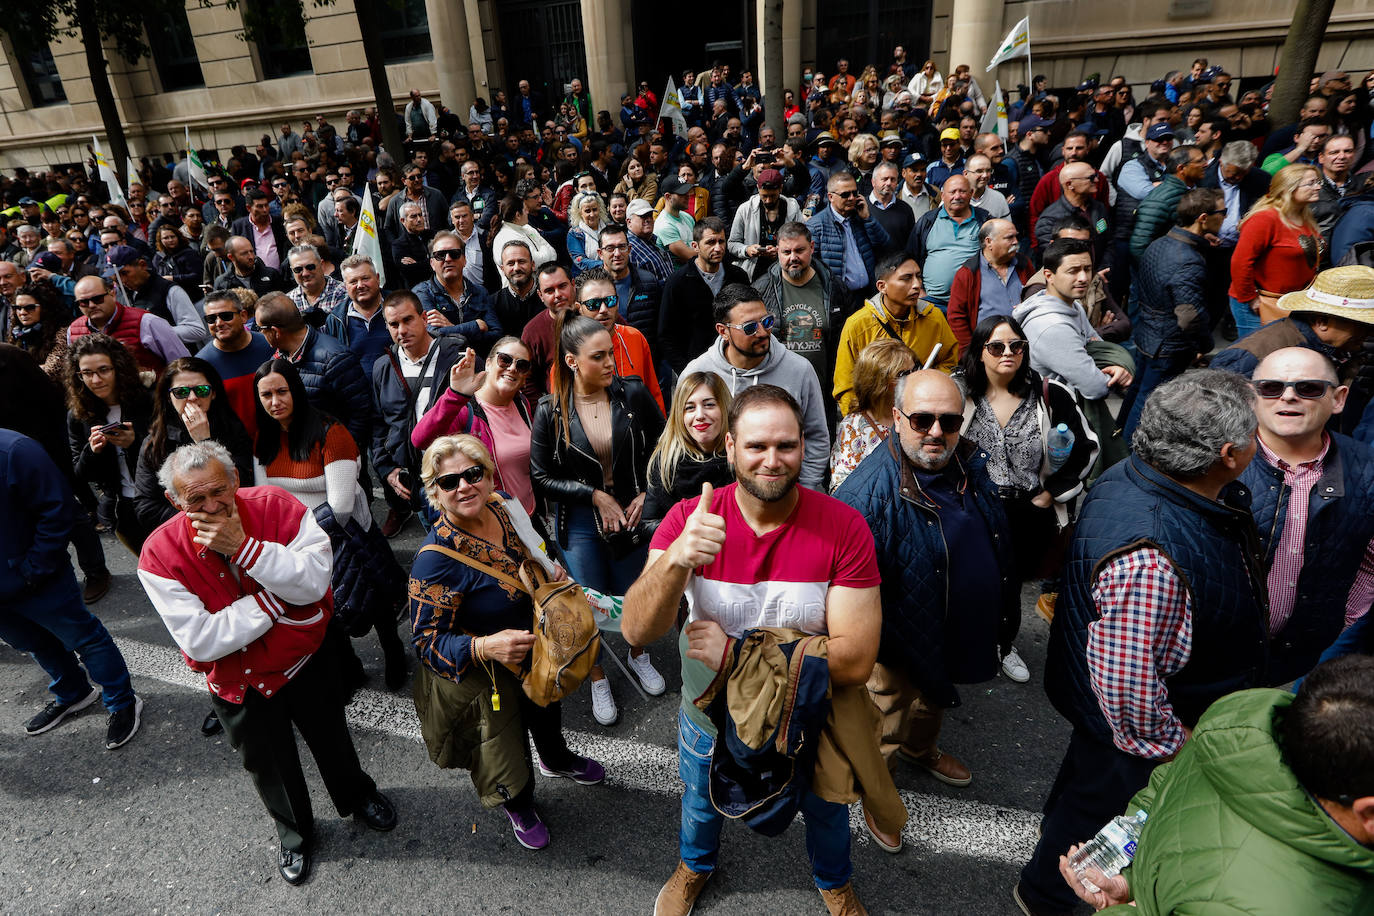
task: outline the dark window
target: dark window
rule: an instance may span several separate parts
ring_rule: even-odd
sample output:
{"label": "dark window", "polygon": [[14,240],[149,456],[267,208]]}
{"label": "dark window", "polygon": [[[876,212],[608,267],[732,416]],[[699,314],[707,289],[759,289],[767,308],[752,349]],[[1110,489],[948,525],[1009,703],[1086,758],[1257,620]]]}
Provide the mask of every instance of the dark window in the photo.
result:
{"label": "dark window", "polygon": [[857,77],[865,64],[871,62],[879,66],[880,78],[884,78],[895,45],[904,45],[908,60],[915,60],[918,66],[928,56],[931,19],[931,0],[859,0],[850,3],[823,3],[818,6],[817,33],[818,37],[817,62],[820,71],[828,78],[834,74],[835,61],[843,57],[850,61],[849,72]]}
{"label": "dark window", "polygon": [[384,59],[389,62],[430,57],[433,53],[425,0],[400,0],[397,5],[383,5],[378,11],[382,26],[379,33]]}
{"label": "dark window", "polygon": [[62,82],[49,47],[45,44],[41,48],[34,50],[16,48],[16,56],[31,99],[32,107],[38,107],[65,103],[67,99]]}
{"label": "dark window", "polygon": [[[500,6],[500,26],[508,77],[507,101],[514,108],[520,79],[527,79],[535,93],[543,95],[546,103],[555,109],[564,96],[564,85],[576,77],[586,80],[586,63],[580,3],[575,0],[540,3],[519,0]],[[608,107],[604,102],[593,100],[602,108]]]}
{"label": "dark window", "polygon": [[169,91],[204,86],[204,80],[192,34],[184,7],[176,7],[161,15],[148,17],[145,22],[153,63],[156,68],[163,91]]}
{"label": "dark window", "polygon": [[245,0],[245,5],[255,7],[258,14],[255,18],[262,23],[262,34],[257,43],[264,79],[273,79],[297,74],[314,72],[304,29],[304,16],[300,0]]}

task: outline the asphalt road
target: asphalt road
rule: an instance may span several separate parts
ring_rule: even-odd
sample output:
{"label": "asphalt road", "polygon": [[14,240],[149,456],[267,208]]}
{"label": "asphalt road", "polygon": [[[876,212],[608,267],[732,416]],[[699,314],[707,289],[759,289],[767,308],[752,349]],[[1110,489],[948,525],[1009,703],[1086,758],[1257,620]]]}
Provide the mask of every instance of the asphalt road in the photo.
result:
{"label": "asphalt road", "polygon": [[[109,536],[104,543],[116,585],[94,608],[123,649],[145,705],[140,733],[121,750],[104,750],[105,715],[98,704],[48,734],[26,738],[22,724],[49,699],[44,673],[27,657],[0,643],[0,801],[8,827],[0,844],[0,911],[7,913],[393,913],[648,914],[657,891],[675,866],[680,790],[676,769],[677,657],[672,636],[650,648],[670,687],[666,696],[644,700],[610,668],[622,715],[618,725],[605,729],[593,721],[586,689],[565,703],[565,728],[573,745],[606,763],[608,783],[590,788],[538,777],[537,801],[553,836],[550,848],[532,853],[516,844],[503,814],[480,807],[465,773],[435,768],[421,743],[408,687],[392,695],[381,688],[381,656],[374,635],[354,642],[373,678],[348,711],[362,764],[398,807],[400,822],[394,833],[379,834],[336,816],[305,752],[318,829],[310,882],[293,889],[276,874],[276,833],[225,738],[202,738],[197,727],[209,707],[203,680],[187,668],[134,577],[134,558]],[[890,856],[869,841],[853,809],[855,885],[871,913],[916,914],[1016,914],[1009,892],[1034,840],[1041,806],[1067,741],[1069,728],[1050,706],[1041,687],[1047,627],[1034,613],[1028,588],[1018,645],[1033,674],[1029,685],[1002,679],[963,689],[963,704],[947,716],[941,746],[969,764],[975,781],[963,790],[947,787],[902,763],[896,780],[911,813],[904,852]],[[826,910],[810,881],[800,823],[775,840],[727,823],[719,867],[695,909],[700,914],[823,914]],[[414,525],[393,543],[404,563],[420,542]]]}

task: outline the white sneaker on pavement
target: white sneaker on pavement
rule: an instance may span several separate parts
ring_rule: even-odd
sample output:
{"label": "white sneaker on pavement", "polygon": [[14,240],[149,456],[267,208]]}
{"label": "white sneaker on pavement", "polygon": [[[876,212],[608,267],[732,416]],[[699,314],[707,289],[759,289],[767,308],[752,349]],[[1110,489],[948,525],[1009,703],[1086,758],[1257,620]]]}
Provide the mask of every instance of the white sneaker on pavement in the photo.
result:
{"label": "white sneaker on pavement", "polygon": [[654,696],[662,695],[666,689],[666,682],[660,673],[653,666],[647,649],[637,657],[632,654],[627,654],[627,660],[630,668],[639,679],[645,692]]}
{"label": "white sneaker on pavement", "polygon": [[592,708],[594,719],[603,726],[613,726],[618,720],[619,715],[617,706],[607,678],[591,681]]}
{"label": "white sneaker on pavement", "polygon": [[1029,681],[1030,676],[1028,668],[1015,647],[1013,646],[1002,660],[1002,671],[1007,678],[1017,683],[1025,683]]}

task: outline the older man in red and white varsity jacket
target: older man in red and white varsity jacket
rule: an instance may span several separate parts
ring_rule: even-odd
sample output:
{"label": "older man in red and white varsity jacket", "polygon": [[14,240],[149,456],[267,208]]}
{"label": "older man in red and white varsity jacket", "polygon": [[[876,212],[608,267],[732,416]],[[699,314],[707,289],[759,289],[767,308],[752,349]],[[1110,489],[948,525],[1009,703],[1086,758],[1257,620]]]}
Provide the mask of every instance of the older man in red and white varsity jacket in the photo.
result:
{"label": "older man in red and white varsity jacket", "polygon": [[341,816],[353,815],[374,830],[391,830],[397,822],[395,809],[361,767],[344,717],[343,700],[335,681],[333,644],[325,639],[333,604],[330,589],[332,556],[329,539],[306,507],[283,489],[268,486],[240,489],[232,457],[222,445],[210,440],[179,447],[159,471],[159,481],[179,512],[148,537],[139,560],[139,579],[191,668],[205,673],[217,714],[276,825],[281,842],[280,872],[287,883],[299,884],[308,877],[313,819],[309,796],[295,747],[282,747],[294,741],[293,724],[310,747],[331,799]]}

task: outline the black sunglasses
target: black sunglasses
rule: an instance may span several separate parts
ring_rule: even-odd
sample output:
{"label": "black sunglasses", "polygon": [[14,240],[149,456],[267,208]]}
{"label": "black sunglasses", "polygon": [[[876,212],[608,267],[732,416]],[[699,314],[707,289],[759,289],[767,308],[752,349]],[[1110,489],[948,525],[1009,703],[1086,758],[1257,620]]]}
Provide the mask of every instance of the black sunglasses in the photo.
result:
{"label": "black sunglasses", "polygon": [[466,481],[471,487],[476,485],[485,477],[485,469],[479,465],[475,465],[463,471],[443,475],[436,478],[435,483],[440,489],[446,492],[451,492],[457,489],[460,481]]}
{"label": "black sunglasses", "polygon": [[465,255],[462,249],[445,249],[432,252],[430,256],[433,260],[441,261],[458,260],[464,259]]}
{"label": "black sunglasses", "polygon": [[962,428],[964,421],[963,415],[958,413],[938,414],[923,412],[916,412],[905,416],[913,431],[920,434],[926,434],[938,422],[942,432],[947,433],[956,433]]}
{"label": "black sunglasses", "polygon": [[299,274],[307,272],[314,272],[320,266],[311,262],[306,264],[296,265],[291,268],[293,274]]}
{"label": "black sunglasses", "polygon": [[208,324],[213,324],[222,321],[227,323],[232,321],[238,312],[233,311],[223,311],[225,312],[205,313],[205,319]]}
{"label": "black sunglasses", "polygon": [[16,304],[11,306],[13,311],[19,313],[27,313],[38,309],[39,305],[35,303],[22,305]]}
{"label": "black sunglasses", "polygon": [[846,200],[860,196],[858,190],[850,190],[848,191],[833,191],[829,193]]}
{"label": "black sunglasses", "polygon": [[494,357],[497,364],[500,369],[509,369],[513,366],[516,371],[523,374],[527,374],[532,368],[532,364],[530,360],[522,358],[516,358],[505,352],[497,352]]}
{"label": "black sunglasses", "polygon": [[1282,397],[1288,387],[1292,387],[1297,396],[1304,399],[1317,399],[1323,397],[1329,389],[1335,387],[1335,383],[1320,379],[1311,379],[1290,381],[1265,379],[1253,381],[1256,391],[1261,398],[1268,399],[1276,399]]}
{"label": "black sunglasses", "polygon": [[1025,350],[1028,341],[1021,339],[1007,341],[990,341],[985,344],[985,349],[995,357],[1000,357],[1009,350],[1012,355],[1021,355]]}
{"label": "black sunglasses", "polygon": [[583,301],[579,304],[588,311],[594,313],[600,312],[602,309],[608,310],[615,309],[618,304],[618,296],[614,294],[608,296],[591,298]]}
{"label": "black sunglasses", "polygon": [[78,298],[74,300],[74,304],[79,308],[83,308],[89,305],[103,301],[108,294],[108,292],[93,296],[82,298]]}
{"label": "black sunglasses", "polygon": [[170,392],[171,396],[180,400],[186,400],[193,392],[197,398],[207,398],[212,394],[213,390],[212,386],[208,384],[171,387]]}

